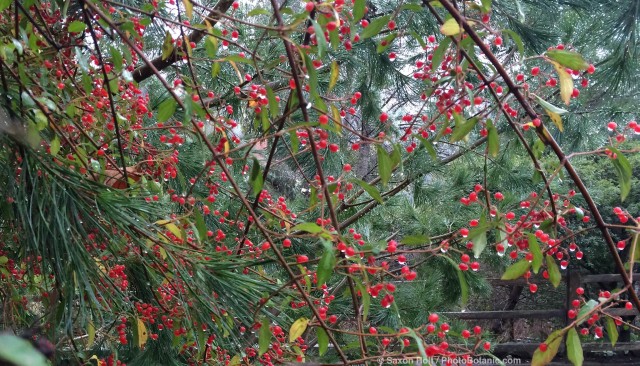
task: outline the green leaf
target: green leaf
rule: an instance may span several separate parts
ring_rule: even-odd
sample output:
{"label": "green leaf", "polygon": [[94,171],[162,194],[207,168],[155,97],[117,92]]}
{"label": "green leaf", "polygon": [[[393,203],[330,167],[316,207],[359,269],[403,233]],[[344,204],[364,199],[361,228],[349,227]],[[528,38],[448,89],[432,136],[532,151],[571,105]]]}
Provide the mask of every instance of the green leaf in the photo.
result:
{"label": "green leaf", "polygon": [[110,46],[110,50],[111,60],[113,64],[116,71],[120,72],[122,71],[123,63],[123,58],[122,54],[120,50],[112,46]]}
{"label": "green leaf", "polygon": [[390,159],[392,164],[392,168],[396,167],[402,162],[401,147],[399,144],[394,144],[393,149],[390,154]]}
{"label": "green leaf", "polygon": [[360,21],[363,17],[365,13],[366,4],[365,0],[355,0],[353,7],[353,21],[354,23]]}
{"label": "green leaf", "polygon": [[260,164],[257,158],[253,157],[253,161],[252,168],[249,181],[253,190],[255,196],[259,195],[262,190],[263,184],[264,184],[263,177]]}
{"label": "green leaf", "polygon": [[316,327],[316,331],[319,355],[322,356],[327,352],[329,343],[329,338],[326,332],[323,328],[319,327]]}
{"label": "green leaf", "polygon": [[318,56],[322,58],[325,54],[327,47],[328,47],[326,39],[324,35],[324,32],[320,25],[315,21],[311,20],[314,30],[315,35],[316,33],[317,48]]}
{"label": "green leaf", "polygon": [[361,180],[357,179],[354,179],[351,181],[357,184],[368,193],[371,197],[377,201],[382,204],[384,202],[380,193],[377,188]]}
{"label": "green leaf", "polygon": [[589,66],[589,65],[580,54],[574,51],[562,50],[554,49],[546,52],[546,56],[559,64],[572,70],[586,70]]}
{"label": "green leaf", "polygon": [[456,142],[461,140],[465,138],[473,129],[478,122],[478,118],[474,117],[469,119],[465,121],[463,117],[456,113],[453,114],[456,124],[450,138],[450,142]]}
{"label": "green leaf", "polygon": [[566,341],[566,346],[567,358],[571,361],[574,366],[582,366],[584,359],[583,351],[580,340],[579,336],[576,330],[573,327],[568,330]]}
{"label": "green leaf", "polygon": [[416,32],[412,30],[412,31],[409,32],[412,37],[419,43],[421,47],[426,48],[427,46],[423,38]]}
{"label": "green leaf", "polygon": [[266,9],[262,8],[255,8],[247,13],[247,17],[251,17],[261,15],[271,15],[272,13],[272,12]]}
{"label": "green leaf", "polygon": [[416,3],[407,3],[409,4],[404,4],[401,8],[401,10],[407,10],[415,12],[420,12],[424,9],[423,8],[420,4]]}
{"label": "green leaf", "polygon": [[362,285],[360,285],[359,288],[362,295],[362,322],[366,322],[370,309],[371,299],[370,295]]}
{"label": "green leaf", "polygon": [[619,336],[618,329],[613,319],[607,316],[605,326],[607,333],[609,339],[612,345],[614,348],[616,344]]}
{"label": "green leaf", "polygon": [[397,33],[391,33],[386,36],[383,40],[378,43],[376,50],[379,54],[387,50],[392,44],[395,39],[398,35]]}
{"label": "green leaf", "polygon": [[297,154],[299,150],[300,142],[298,137],[296,131],[292,131],[289,135],[290,137],[291,147],[293,154]]}
{"label": "green leaf", "polygon": [[414,135],[420,140],[422,144],[425,148],[432,159],[437,161],[437,153],[433,144],[431,140],[428,140],[419,135]]}
{"label": "green leaf", "polygon": [[279,114],[279,108],[275,93],[274,93],[273,89],[268,86],[266,86],[267,93],[267,97],[269,104],[269,111],[272,118],[276,118]]}
{"label": "green leaf", "polygon": [[578,324],[579,325],[583,323],[589,319],[585,316],[590,313],[598,304],[597,300],[590,299],[588,302],[583,305],[582,306],[577,316]]}
{"label": "green leaf", "polygon": [[373,37],[379,33],[387,24],[391,18],[390,14],[375,19],[365,28],[364,28],[360,34],[362,40]]}
{"label": "green leaf", "polygon": [[493,0],[481,0],[481,8],[483,13],[489,13],[491,9],[492,1]]}
{"label": "green leaf", "polygon": [[558,266],[555,260],[552,256],[548,255],[547,254],[545,258],[546,260],[547,268],[549,276],[549,280],[556,289],[559,285],[561,281],[561,274]]}
{"label": "green leaf", "polygon": [[461,302],[463,306],[467,305],[469,292],[468,283],[464,274],[455,261],[448,256],[441,256],[444,258],[451,264],[456,271],[458,277],[460,288],[461,298]]}
{"label": "green leaf", "polygon": [[326,232],[326,230],[320,226],[314,223],[310,222],[306,222],[295,225],[292,229],[294,231],[304,231],[312,234],[316,234],[324,232]]}
{"label": "green leaf", "polygon": [[444,58],[444,56],[450,45],[452,41],[450,37],[446,37],[441,40],[436,49],[433,53],[432,62],[432,70],[437,71]]}
{"label": "green leaf", "polygon": [[87,325],[87,347],[89,348],[93,347],[94,341],[95,341],[96,329],[94,324],[92,320],[89,320],[88,324]]}
{"label": "green leaf", "polygon": [[262,321],[259,333],[258,344],[259,342],[259,356],[261,356],[268,351],[271,340],[272,333],[270,329],[270,324],[269,320],[265,317]]}
{"label": "green leaf", "polygon": [[162,52],[162,60],[166,60],[167,58],[171,56],[171,55],[174,50],[173,39],[171,33],[168,31],[166,31],[164,40],[161,48]]}
{"label": "green leaf", "polygon": [[562,341],[564,335],[562,330],[556,330],[549,335],[545,342],[547,348],[544,352],[538,347],[534,353],[531,362],[531,366],[545,366],[549,364],[557,354]]}
{"label": "green leaf", "polygon": [[177,101],[173,97],[169,97],[158,106],[157,120],[160,122],[165,122],[171,118],[174,114],[176,110],[177,106]]}
{"label": "green leaf", "polygon": [[0,11],[3,11],[9,7],[13,2],[13,0],[0,0]]}
{"label": "green leaf", "polygon": [[309,321],[309,319],[302,317],[298,319],[291,325],[289,332],[289,342],[295,342],[298,337],[302,336],[306,329],[308,325]]}
{"label": "green leaf", "polygon": [[543,254],[539,245],[537,239],[534,234],[528,233],[528,242],[529,250],[533,256],[532,265],[533,272],[536,274],[538,273],[543,261]]}
{"label": "green leaf", "polygon": [[413,329],[409,329],[409,330],[408,334],[414,339],[417,345],[419,353],[424,360],[428,359],[425,348],[424,349],[423,339],[419,336],[417,335]]}
{"label": "green leaf", "polygon": [[427,245],[431,243],[431,238],[427,235],[410,235],[402,238],[401,243],[401,244],[406,245]]}
{"label": "green leaf", "polygon": [[221,67],[220,62],[214,62],[212,65],[212,70],[211,75],[212,73],[212,78],[214,79],[217,77],[221,70]]}
{"label": "green leaf", "polygon": [[462,32],[464,32],[463,31],[462,27],[458,24],[456,20],[452,18],[450,18],[444,22],[440,28],[440,32],[445,35],[447,36],[451,36],[456,35]]}
{"label": "green leaf", "polygon": [[555,106],[550,103],[547,102],[538,96],[534,94],[533,94],[536,98],[538,102],[542,107],[548,111],[561,115],[568,113],[568,111],[564,109]]}
{"label": "green leaf", "polygon": [[621,201],[625,200],[630,192],[631,188],[632,169],[630,164],[626,157],[618,150],[614,148],[610,147],[609,149],[615,154],[616,154],[616,158],[611,160],[616,170],[619,180],[620,187]]}
{"label": "green leaf", "polygon": [[50,365],[43,354],[39,351],[28,341],[17,336],[4,333],[6,334],[0,334],[0,344],[3,344],[0,348],[0,361],[5,361],[17,365],[42,366]]}
{"label": "green leaf", "polygon": [[473,238],[472,237],[473,247],[474,257],[479,258],[481,254],[484,250],[486,248],[487,242],[487,238],[486,231],[483,231],[482,233]]}
{"label": "green leaf", "polygon": [[51,155],[57,155],[60,150],[60,145],[61,145],[59,137],[57,135],[51,140],[50,147],[50,151]]}
{"label": "green leaf", "polygon": [[334,268],[336,264],[336,259],[333,247],[330,242],[328,245],[325,245],[325,249],[323,254],[318,264],[317,271],[317,282],[319,286],[327,282],[330,278],[333,273]]}
{"label": "green leaf", "polygon": [[520,35],[513,31],[508,29],[503,29],[501,33],[506,34],[511,37],[511,38],[515,43],[518,49],[518,51],[522,56],[524,53],[524,45]]}
{"label": "green leaf", "polygon": [[195,222],[195,224],[200,240],[203,241],[207,238],[207,229],[205,221],[203,216],[199,208],[194,208]]}
{"label": "green leaf", "polygon": [[392,171],[392,164],[390,156],[382,146],[378,145],[377,148],[377,156],[378,170],[383,186],[387,185],[390,179]]}
{"label": "green leaf", "polygon": [[488,138],[487,142],[488,146],[488,152],[491,156],[495,158],[499,152],[499,136],[498,132],[493,123],[490,119],[487,119],[486,124],[488,134],[487,138]]}
{"label": "green leaf", "polygon": [[86,25],[84,22],[76,20],[71,22],[68,27],[68,31],[72,33],[79,33],[85,30],[87,26]]}
{"label": "green leaf", "polygon": [[503,280],[514,280],[519,278],[523,275],[530,269],[531,263],[525,259],[521,259],[521,260],[509,266],[505,271],[501,278]]}
{"label": "green leaf", "polygon": [[205,40],[205,49],[207,53],[207,55],[211,58],[215,58],[217,57],[218,47],[218,40],[217,38],[212,36],[208,36]]}

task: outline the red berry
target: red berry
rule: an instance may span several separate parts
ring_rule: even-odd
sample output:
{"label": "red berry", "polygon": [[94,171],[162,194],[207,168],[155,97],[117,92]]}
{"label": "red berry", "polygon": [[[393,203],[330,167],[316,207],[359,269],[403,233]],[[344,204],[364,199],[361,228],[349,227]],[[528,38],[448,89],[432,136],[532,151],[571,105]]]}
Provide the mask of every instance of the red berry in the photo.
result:
{"label": "red berry", "polygon": [[304,263],[308,262],[309,259],[308,258],[306,255],[298,255],[297,258],[297,263]]}
{"label": "red berry", "polygon": [[384,112],[380,115],[380,117],[379,118],[381,122],[386,122],[388,119],[388,114]]}
{"label": "red berry", "polygon": [[428,319],[430,323],[437,323],[439,319],[439,316],[437,314],[433,313],[431,313],[428,318]]}
{"label": "red berry", "polygon": [[540,68],[538,67],[533,67],[531,70],[531,75],[533,76],[537,76],[539,74],[540,70]]}
{"label": "red berry", "polygon": [[308,12],[310,12],[314,10],[315,6],[314,2],[310,2],[312,1],[305,3],[305,10]]}

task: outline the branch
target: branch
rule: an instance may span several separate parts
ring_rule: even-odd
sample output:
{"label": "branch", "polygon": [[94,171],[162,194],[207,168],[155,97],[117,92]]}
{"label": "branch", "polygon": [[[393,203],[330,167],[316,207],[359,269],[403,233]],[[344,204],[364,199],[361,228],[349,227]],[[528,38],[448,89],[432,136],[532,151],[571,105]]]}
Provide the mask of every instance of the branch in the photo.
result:
{"label": "branch", "polygon": [[[545,143],[550,146],[562,164],[582,195],[594,218],[596,225],[600,230],[610,252],[614,260],[616,268],[620,274],[626,287],[628,287],[631,298],[636,308],[640,310],[640,300],[632,285],[632,281],[628,276],[623,263],[618,253],[616,245],[608,230],[605,222],[587,188],[581,179],[578,173],[567,159],[565,154],[562,149],[542,123],[536,130],[540,139]],[[514,95],[529,117],[533,119],[538,118],[538,115],[509,75],[500,62],[471,26],[455,7],[449,0],[442,0],[441,4],[463,28],[499,73],[508,87],[510,93]]]}
{"label": "branch", "polygon": [[[138,68],[133,71],[133,79],[138,83],[154,75],[156,71],[160,71],[183,59],[178,53],[178,48],[175,48],[170,55],[164,59],[161,55]],[[234,0],[220,0],[213,8],[206,17],[210,22],[213,27],[216,24],[219,18],[219,13],[225,13],[231,6]],[[204,30],[200,31],[193,31],[188,37],[188,41],[191,42],[197,43],[204,38],[207,31]]]}

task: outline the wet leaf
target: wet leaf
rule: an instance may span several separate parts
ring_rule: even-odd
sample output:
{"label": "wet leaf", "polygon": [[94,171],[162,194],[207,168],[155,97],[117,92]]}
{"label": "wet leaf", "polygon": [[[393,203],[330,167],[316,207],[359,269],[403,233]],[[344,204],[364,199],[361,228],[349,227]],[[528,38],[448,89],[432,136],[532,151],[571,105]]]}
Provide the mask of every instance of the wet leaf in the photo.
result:
{"label": "wet leaf", "polygon": [[464,32],[463,31],[462,27],[458,24],[456,20],[452,18],[450,18],[444,22],[440,28],[440,32],[445,35],[447,36],[451,36],[456,35],[462,32]]}
{"label": "wet leaf", "polygon": [[524,259],[521,260],[509,266],[505,271],[501,278],[503,280],[514,280],[519,278],[527,272],[531,268],[531,263]]}
{"label": "wet leaf", "polygon": [[309,319],[302,317],[298,319],[291,325],[289,332],[289,342],[295,342],[297,338],[301,337],[304,333],[307,328],[309,321]]}
{"label": "wet leaf", "polygon": [[531,366],[543,366],[547,365],[551,362],[558,352],[560,346],[564,335],[562,330],[556,330],[549,335],[545,342],[547,344],[547,348],[544,352],[538,347],[534,353],[531,362]]}

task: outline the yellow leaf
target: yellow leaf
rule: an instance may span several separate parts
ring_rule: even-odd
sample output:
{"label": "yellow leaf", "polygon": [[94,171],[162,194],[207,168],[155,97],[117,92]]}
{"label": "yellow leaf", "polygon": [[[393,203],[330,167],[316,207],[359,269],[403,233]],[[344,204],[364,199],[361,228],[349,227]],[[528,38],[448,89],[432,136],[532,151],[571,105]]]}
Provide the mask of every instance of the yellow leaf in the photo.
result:
{"label": "yellow leaf", "polygon": [[557,353],[562,341],[565,333],[561,330],[557,330],[552,332],[544,343],[547,345],[547,349],[543,352],[539,347],[535,351],[531,361],[531,366],[544,366],[549,364],[553,359]]}
{"label": "yellow leaf", "polygon": [[212,32],[213,28],[210,22],[206,19],[204,20],[206,27],[207,31],[210,33]]}
{"label": "yellow leaf", "polygon": [[572,76],[559,64],[555,62],[551,62],[556,70],[559,78],[561,99],[563,100],[566,105],[569,105],[571,97],[573,93],[574,85]]}
{"label": "yellow leaf", "polygon": [[142,348],[146,342],[148,338],[148,335],[146,327],[144,323],[141,319],[138,318],[137,321],[138,341],[138,347]]}
{"label": "yellow leaf", "polygon": [[339,68],[338,63],[334,60],[331,64],[331,69],[330,80],[328,88],[328,91],[330,91],[334,88],[337,83],[339,76]]}
{"label": "yellow leaf", "polygon": [[193,10],[193,6],[190,0],[182,0],[183,4],[184,4],[186,16],[190,19],[192,18]]}
{"label": "yellow leaf", "polygon": [[336,107],[333,105],[331,105],[332,115],[336,129],[339,134],[341,134],[342,130],[342,126],[340,112],[337,107]]}
{"label": "yellow leaf", "polygon": [[447,36],[451,36],[456,35],[462,32],[464,30],[459,25],[455,19],[451,18],[444,22],[440,28],[441,33]]}
{"label": "yellow leaf", "polygon": [[228,60],[228,61],[234,69],[235,70],[241,84],[245,81],[243,79],[241,73],[237,65],[234,61]]}
{"label": "yellow leaf", "polygon": [[235,355],[229,362],[228,366],[235,366],[240,365],[240,363],[241,359],[239,355]]}
{"label": "yellow leaf", "polygon": [[98,267],[103,273],[107,273],[107,271],[105,267],[102,263],[101,259],[97,257],[94,257],[95,262],[96,262]]}
{"label": "yellow leaf", "polygon": [[189,58],[190,57],[192,56],[193,49],[192,51],[191,43],[186,35],[184,36],[184,40],[186,47]]}
{"label": "yellow leaf", "polygon": [[92,347],[95,340],[95,337],[96,331],[94,323],[90,320],[88,323],[87,328],[88,337],[87,344],[87,348],[91,348]]}
{"label": "yellow leaf", "polygon": [[167,229],[178,238],[183,239],[182,235],[182,231],[170,220],[160,220],[155,222],[157,225],[162,226]]}
{"label": "yellow leaf", "polygon": [[547,114],[548,114],[552,121],[557,127],[560,131],[561,132],[563,132],[563,124],[561,116],[559,114],[552,112],[548,110],[545,110]]}
{"label": "yellow leaf", "polygon": [[173,43],[173,39],[170,33],[171,32],[166,31],[165,38],[162,47],[162,60],[166,60],[172,53],[174,49]]}
{"label": "yellow leaf", "polygon": [[309,322],[309,319],[302,317],[301,317],[294,322],[290,328],[289,333],[289,341],[292,342],[296,341],[296,339],[300,337],[305,331]]}

